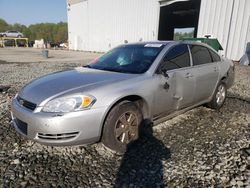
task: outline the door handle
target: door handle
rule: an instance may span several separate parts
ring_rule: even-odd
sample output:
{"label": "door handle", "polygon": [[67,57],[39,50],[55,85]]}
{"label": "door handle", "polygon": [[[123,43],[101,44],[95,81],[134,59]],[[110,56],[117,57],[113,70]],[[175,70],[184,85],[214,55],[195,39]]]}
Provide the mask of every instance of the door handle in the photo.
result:
{"label": "door handle", "polygon": [[190,78],[194,76],[190,73],[188,73],[184,76],[187,78]]}

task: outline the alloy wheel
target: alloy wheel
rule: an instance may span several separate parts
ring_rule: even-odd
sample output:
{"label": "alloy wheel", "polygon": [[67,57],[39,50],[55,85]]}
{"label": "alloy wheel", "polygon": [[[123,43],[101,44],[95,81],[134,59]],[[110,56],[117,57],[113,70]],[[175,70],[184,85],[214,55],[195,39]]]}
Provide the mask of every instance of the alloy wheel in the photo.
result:
{"label": "alloy wheel", "polygon": [[218,88],[216,96],[216,102],[219,106],[220,105],[224,102],[226,95],[226,90],[224,86],[225,85],[220,85]]}
{"label": "alloy wheel", "polygon": [[123,144],[127,144],[133,140],[137,139],[138,137],[138,119],[137,115],[133,112],[125,112],[119,117],[116,123],[115,130],[115,136],[117,140]]}

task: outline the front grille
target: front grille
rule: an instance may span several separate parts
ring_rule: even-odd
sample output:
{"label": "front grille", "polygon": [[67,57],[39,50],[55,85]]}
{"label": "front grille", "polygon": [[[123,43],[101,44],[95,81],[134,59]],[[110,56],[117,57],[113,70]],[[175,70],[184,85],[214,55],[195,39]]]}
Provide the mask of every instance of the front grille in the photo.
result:
{"label": "front grille", "polygon": [[80,132],[71,132],[73,133],[68,133],[54,134],[50,134],[38,133],[38,138],[42,139],[53,140],[63,140],[75,138],[78,134]]}
{"label": "front grille", "polygon": [[14,121],[15,121],[16,125],[21,132],[26,135],[27,135],[27,131],[28,127],[27,123],[24,122],[16,118]]}
{"label": "front grille", "polygon": [[20,98],[18,95],[17,100],[19,103],[21,105],[30,110],[34,111],[37,106],[37,105],[33,103],[21,98],[21,96]]}

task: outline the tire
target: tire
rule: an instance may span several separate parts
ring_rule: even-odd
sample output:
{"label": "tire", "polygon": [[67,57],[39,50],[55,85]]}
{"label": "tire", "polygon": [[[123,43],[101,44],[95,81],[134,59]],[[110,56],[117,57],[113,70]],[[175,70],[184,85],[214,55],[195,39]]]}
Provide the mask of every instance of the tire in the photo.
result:
{"label": "tire", "polygon": [[227,89],[225,84],[222,82],[220,82],[217,87],[212,99],[208,104],[207,102],[207,106],[212,109],[216,109],[216,110],[220,109],[223,105],[225,101],[227,93]]}
{"label": "tire", "polygon": [[4,33],[3,37],[7,37],[6,33],[5,35]]}
{"label": "tire", "polygon": [[17,38],[21,38],[23,36],[19,35],[18,34]]}
{"label": "tire", "polygon": [[102,143],[107,147],[114,151],[115,151],[121,154],[125,152],[128,144],[137,139],[138,139],[139,135],[139,131],[142,121],[142,114],[140,110],[135,103],[131,102],[124,102],[126,103],[121,103],[112,108],[107,117],[104,124],[102,139]]}

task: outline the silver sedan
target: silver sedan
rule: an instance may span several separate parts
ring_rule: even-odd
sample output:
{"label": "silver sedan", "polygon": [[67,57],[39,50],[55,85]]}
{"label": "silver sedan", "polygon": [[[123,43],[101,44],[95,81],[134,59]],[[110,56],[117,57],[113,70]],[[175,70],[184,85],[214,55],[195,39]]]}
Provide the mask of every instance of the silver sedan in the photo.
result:
{"label": "silver sedan", "polygon": [[12,31],[14,30],[10,31],[7,31],[3,33],[0,33],[1,36],[6,37],[12,37],[19,38],[23,37],[23,34],[17,31]]}
{"label": "silver sedan", "polygon": [[159,123],[202,104],[214,109],[220,109],[225,101],[227,89],[232,86],[234,79],[234,66],[232,61],[222,58],[210,47],[201,43],[187,42],[158,42],[139,43],[122,45],[110,51],[86,66],[63,72],[54,73],[37,79],[28,84],[17,94],[12,103],[12,122],[18,132],[29,139],[39,142],[43,144],[64,146],[71,145],[79,145],[101,141],[108,147],[119,152],[124,152],[128,143],[138,138],[139,133],[145,122]]}

